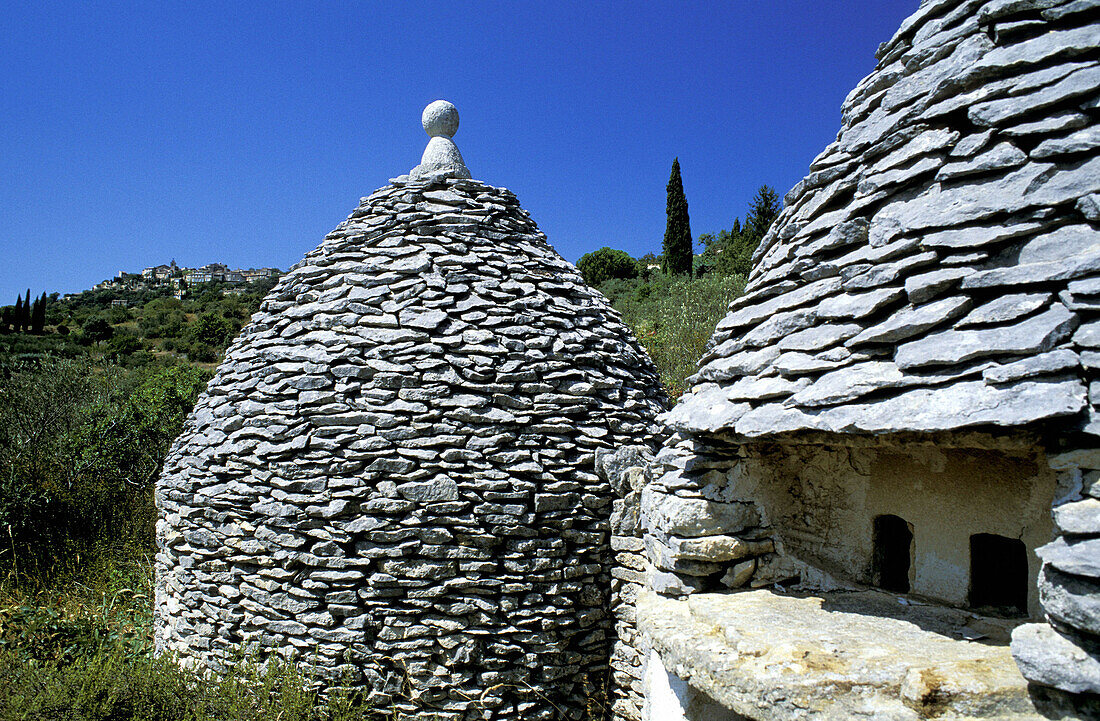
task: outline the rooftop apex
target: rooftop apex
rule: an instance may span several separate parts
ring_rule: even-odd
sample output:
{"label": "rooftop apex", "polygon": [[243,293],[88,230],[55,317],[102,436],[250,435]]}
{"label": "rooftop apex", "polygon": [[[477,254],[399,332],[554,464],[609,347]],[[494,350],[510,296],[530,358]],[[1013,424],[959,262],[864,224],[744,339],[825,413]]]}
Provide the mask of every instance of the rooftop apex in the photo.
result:
{"label": "rooftop apex", "polygon": [[451,139],[459,127],[459,113],[452,103],[444,100],[436,100],[425,107],[422,116],[422,125],[430,138],[419,165],[412,169],[409,174],[412,179],[426,179],[432,177],[470,178],[471,176],[457,147]]}

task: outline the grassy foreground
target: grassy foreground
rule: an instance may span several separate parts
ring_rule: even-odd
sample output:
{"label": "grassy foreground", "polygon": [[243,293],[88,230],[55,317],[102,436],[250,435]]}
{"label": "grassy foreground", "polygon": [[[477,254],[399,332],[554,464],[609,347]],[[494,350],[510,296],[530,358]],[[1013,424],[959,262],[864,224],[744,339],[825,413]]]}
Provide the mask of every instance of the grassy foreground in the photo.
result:
{"label": "grassy foreground", "polygon": [[323,697],[316,692],[308,671],[273,659],[263,663],[256,657],[244,657],[227,674],[216,676],[182,668],[169,656],[153,656],[151,570],[146,563],[125,573],[116,572],[98,589],[74,583],[63,590],[29,591],[0,583],[0,721],[347,721],[365,718],[389,718],[384,712],[373,712],[361,698],[336,688]]}

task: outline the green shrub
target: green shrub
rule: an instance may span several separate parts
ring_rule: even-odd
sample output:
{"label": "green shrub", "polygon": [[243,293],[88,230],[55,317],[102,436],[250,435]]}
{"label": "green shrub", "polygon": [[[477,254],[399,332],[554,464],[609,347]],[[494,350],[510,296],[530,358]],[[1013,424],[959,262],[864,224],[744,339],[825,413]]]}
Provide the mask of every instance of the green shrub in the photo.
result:
{"label": "green shrub", "polygon": [[610,280],[599,287],[646,348],[657,367],[669,398],[678,398],[686,389],[686,379],[695,372],[697,364],[717,324],[725,314],[730,302],[744,291],[745,280],[742,275],[726,276],[709,274],[700,278],[673,277],[663,274],[654,274],[650,279]]}
{"label": "green shrub", "polygon": [[0,570],[35,584],[44,579],[77,574],[89,579],[115,563],[146,555],[151,548],[155,515],[152,498],[154,478],[166,453],[209,375],[191,365],[128,372],[115,366],[97,368],[87,359],[70,360],[48,359],[38,363],[15,363],[0,367],[0,536],[10,542],[0,546]]}
{"label": "green shrub", "polygon": [[604,247],[586,254],[578,260],[577,267],[586,283],[593,287],[598,287],[609,279],[635,278],[638,274],[637,262],[625,251]]}

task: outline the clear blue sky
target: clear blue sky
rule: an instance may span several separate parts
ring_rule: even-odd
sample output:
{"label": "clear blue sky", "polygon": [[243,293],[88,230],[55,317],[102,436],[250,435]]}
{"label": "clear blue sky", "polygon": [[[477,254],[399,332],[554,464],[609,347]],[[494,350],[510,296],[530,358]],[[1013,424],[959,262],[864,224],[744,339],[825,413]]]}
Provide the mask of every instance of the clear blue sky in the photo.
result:
{"label": "clear blue sky", "polygon": [[311,249],[369,193],[416,165],[427,139],[418,122],[424,104],[441,97],[456,103],[462,120],[455,139],[475,178],[513,190],[561,254],[571,261],[605,244],[638,255],[659,249],[665,221],[665,186],[673,157],[679,155],[694,235],[730,226],[763,182],[785,194],[839,128],[839,107],[847,92],[874,67],[873,52],[917,6],[917,0],[731,0],[722,2],[501,2],[7,3],[0,22],[0,302],[12,303],[18,291],[78,291],[112,275],[175,259],[182,265],[289,266]]}

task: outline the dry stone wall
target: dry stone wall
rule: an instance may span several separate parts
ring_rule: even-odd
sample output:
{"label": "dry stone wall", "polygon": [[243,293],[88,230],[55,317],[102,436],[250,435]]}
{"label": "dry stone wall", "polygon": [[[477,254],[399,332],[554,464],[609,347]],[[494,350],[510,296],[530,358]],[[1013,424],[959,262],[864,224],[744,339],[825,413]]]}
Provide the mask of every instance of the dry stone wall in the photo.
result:
{"label": "dry stone wall", "polygon": [[[811,163],[808,175],[785,196],[785,208],[761,244],[747,289],[720,323],[688,394],[664,419],[672,432],[641,502],[652,587],[671,596],[712,588],[765,584],[815,569],[784,567],[752,492],[752,458],[775,442],[836,443],[859,436],[928,442],[999,444],[1001,435],[1039,445],[1062,479],[1053,516],[1061,537],[1041,550],[1040,599],[1050,625],[1023,626],[1012,645],[1021,668],[1030,680],[1073,693],[1100,694],[1100,637],[1095,626],[1100,585],[1095,484],[1092,480],[1100,441],[1100,4],[1093,0],[926,0],[877,53],[878,65],[845,99],[838,138]],[[833,583],[822,573],[815,583]]]}
{"label": "dry stone wall", "polygon": [[611,710],[616,720],[639,721],[642,717],[645,691],[644,683],[648,650],[644,637],[638,631],[636,616],[638,594],[645,588],[647,566],[640,515],[642,493],[652,480],[651,471],[654,461],[651,448],[644,446],[627,446],[614,450],[597,451],[597,474],[610,485],[615,496],[610,517],[611,547],[614,554],[614,564],[611,570],[611,594],[616,634],[610,659],[614,696]]}
{"label": "dry stone wall", "polygon": [[365,685],[380,708],[436,719],[576,719],[606,688],[614,625],[610,605],[612,488],[594,472],[595,451],[652,442],[664,401],[654,366],[616,314],[549,245],[512,193],[447,172],[400,178],[372,195],[282,279],[232,346],[168,456],[158,487],[157,647],[213,668],[223,668],[235,647],[252,646],[316,662],[324,675]]}

